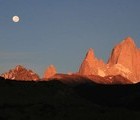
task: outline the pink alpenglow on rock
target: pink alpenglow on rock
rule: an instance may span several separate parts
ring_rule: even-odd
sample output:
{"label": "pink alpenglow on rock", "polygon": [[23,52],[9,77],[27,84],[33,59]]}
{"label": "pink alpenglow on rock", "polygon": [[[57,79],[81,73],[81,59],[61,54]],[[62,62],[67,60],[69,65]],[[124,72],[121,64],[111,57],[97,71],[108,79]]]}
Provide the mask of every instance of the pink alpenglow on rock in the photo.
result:
{"label": "pink alpenglow on rock", "polygon": [[115,75],[115,74],[119,74],[126,78],[131,80],[131,81],[135,83],[140,82],[140,51],[136,46],[133,39],[130,37],[125,38],[121,43],[120,43],[113,48],[111,55],[108,61],[108,64],[110,68],[110,74]]}
{"label": "pink alpenglow on rock", "polygon": [[55,69],[54,65],[50,65],[46,70],[44,74],[43,79],[48,79],[52,77],[56,74],[56,67]]}
{"label": "pink alpenglow on rock", "polygon": [[12,69],[7,72],[2,74],[1,76],[5,78],[6,79],[16,80],[29,81],[38,81],[39,80],[39,76],[31,70],[27,70],[27,69],[20,65],[18,65],[13,69]]}
{"label": "pink alpenglow on rock", "polygon": [[133,39],[130,37],[128,37],[114,47],[111,54],[107,64],[103,64],[105,63],[101,60],[98,60],[95,56],[93,50],[91,49],[90,48],[86,55],[86,56],[81,65],[79,70],[79,74],[84,75],[98,75],[103,77],[113,75],[113,76],[120,75],[125,78],[129,80],[133,83],[135,83],[140,82],[140,49],[136,47],[136,46]]}
{"label": "pink alpenglow on rock", "polygon": [[101,60],[99,60],[95,57],[94,52],[92,48],[90,48],[87,53],[81,65],[79,70],[79,74],[86,75],[96,75],[105,76],[104,68],[105,66],[104,62]]}

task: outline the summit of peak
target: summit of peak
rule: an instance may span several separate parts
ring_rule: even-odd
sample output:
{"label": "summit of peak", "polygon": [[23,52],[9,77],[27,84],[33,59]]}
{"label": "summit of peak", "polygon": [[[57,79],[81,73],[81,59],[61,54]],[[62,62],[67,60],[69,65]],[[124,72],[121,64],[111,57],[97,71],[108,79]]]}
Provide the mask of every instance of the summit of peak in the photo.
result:
{"label": "summit of peak", "polygon": [[131,45],[135,46],[135,43],[133,39],[129,36],[127,37],[121,42],[122,44]]}
{"label": "summit of peak", "polygon": [[[90,48],[87,53],[85,58],[82,63],[79,69],[79,73],[81,74],[88,75],[98,74],[99,69],[101,68],[101,70],[104,66],[104,62],[102,60],[98,60],[98,58],[96,58],[96,55],[95,57],[94,52],[92,48]],[[100,71],[104,74],[102,71],[102,70]]]}
{"label": "summit of peak", "polygon": [[22,65],[18,65],[14,68],[24,68]]}
{"label": "summit of peak", "polygon": [[82,63],[79,70],[79,73],[83,75],[98,75],[102,76],[113,75],[121,75],[126,78],[130,80],[134,83],[139,82],[140,76],[140,61],[139,63],[140,55],[140,49],[138,48],[137,47],[133,39],[129,36],[128,36],[115,46],[114,47],[111,54],[109,59],[107,63],[108,64],[105,64],[101,61],[97,59],[92,48],[89,49],[87,53],[85,58]]}
{"label": "summit of peak", "polygon": [[134,41],[132,37],[128,36],[123,40],[130,41]]}
{"label": "summit of peak", "polygon": [[31,80],[35,81],[39,80],[39,76],[34,72],[32,70],[28,70],[24,67],[20,65],[17,65],[16,67],[12,69],[7,72],[2,74],[1,76],[5,78],[6,79],[18,80],[27,81],[31,81]]}
{"label": "summit of peak", "polygon": [[48,67],[50,68],[54,68],[56,67],[52,64]]}
{"label": "summit of peak", "polygon": [[89,47],[88,52],[93,52],[93,50],[94,49],[90,48]]}
{"label": "summit of peak", "polygon": [[123,41],[116,45],[113,49],[109,60],[108,63],[115,64],[119,63],[123,64],[127,64],[126,63],[130,65],[131,66],[132,66],[131,63],[134,56],[136,57],[136,54],[135,56],[137,48],[135,44],[133,39],[130,37],[126,37]]}
{"label": "summit of peak", "polygon": [[91,48],[90,47],[86,55],[85,59],[93,59],[94,57],[94,50]]}
{"label": "summit of peak", "polygon": [[13,69],[17,71],[22,70],[26,70],[26,68],[21,65],[18,65]]}
{"label": "summit of peak", "polygon": [[56,73],[56,69],[54,65],[52,63],[45,71],[43,78],[48,79],[55,75]]}

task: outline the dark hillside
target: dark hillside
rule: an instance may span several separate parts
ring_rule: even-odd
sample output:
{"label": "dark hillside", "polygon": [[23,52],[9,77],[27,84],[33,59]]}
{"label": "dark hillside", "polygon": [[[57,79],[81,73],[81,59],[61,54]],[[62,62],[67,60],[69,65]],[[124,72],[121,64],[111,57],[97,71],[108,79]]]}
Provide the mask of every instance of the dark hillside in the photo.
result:
{"label": "dark hillside", "polygon": [[139,100],[140,102],[140,84],[134,85],[102,85],[91,83],[76,84],[75,86],[71,86],[60,82],[60,81],[56,80],[45,82],[34,82],[6,80],[2,79],[0,81],[0,120],[45,120],[43,119],[52,120],[91,120],[89,119],[96,120],[122,120],[120,119],[127,120],[131,119],[136,120],[140,117]]}

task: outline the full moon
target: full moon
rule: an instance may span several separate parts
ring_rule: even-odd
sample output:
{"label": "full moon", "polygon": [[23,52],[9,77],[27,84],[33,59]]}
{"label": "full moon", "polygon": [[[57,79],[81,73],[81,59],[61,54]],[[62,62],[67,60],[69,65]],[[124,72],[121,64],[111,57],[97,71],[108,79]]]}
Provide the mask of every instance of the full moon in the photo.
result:
{"label": "full moon", "polygon": [[13,22],[19,22],[20,19],[19,16],[13,16],[12,18]]}

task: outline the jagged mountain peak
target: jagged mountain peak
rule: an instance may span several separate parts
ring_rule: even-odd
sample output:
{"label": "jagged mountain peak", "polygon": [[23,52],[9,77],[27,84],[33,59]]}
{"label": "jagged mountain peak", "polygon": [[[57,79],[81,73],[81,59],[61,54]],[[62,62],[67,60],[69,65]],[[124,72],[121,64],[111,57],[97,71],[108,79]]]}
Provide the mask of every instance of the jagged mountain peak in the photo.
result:
{"label": "jagged mountain peak", "polygon": [[104,64],[103,60],[99,59],[101,60],[99,60],[95,57],[94,52],[92,48],[90,48],[87,53],[80,67],[79,72],[80,74],[87,75],[100,74],[102,76],[104,76],[103,67],[104,69]]}
{"label": "jagged mountain peak", "polygon": [[[108,61],[109,64],[118,64],[116,63],[122,64],[122,62],[127,63],[127,61],[129,61],[133,59],[138,49],[135,44],[134,40],[130,37],[125,38],[122,42],[121,42],[116,45],[113,49],[110,57]],[[130,64],[129,62],[128,64]]]}
{"label": "jagged mountain peak", "polygon": [[55,75],[56,73],[56,69],[54,65],[52,63],[45,71],[43,78],[44,79],[48,79]]}
{"label": "jagged mountain peak", "polygon": [[25,67],[21,65],[17,65],[15,68],[15,70],[16,70],[19,71],[17,70],[27,69]]}
{"label": "jagged mountain peak", "polygon": [[[138,48],[136,46],[134,40],[130,37],[125,38],[122,42],[121,42],[114,47],[112,51],[111,55],[108,61],[108,65],[112,67],[114,66],[114,69],[112,70],[117,69],[114,71],[118,70],[116,71],[122,71],[117,73],[122,74],[123,74],[123,76],[127,77],[127,78],[132,80],[134,83],[139,81],[140,77],[140,60],[139,62],[140,58],[140,52]],[[129,70],[129,74],[127,73]]]}
{"label": "jagged mountain peak", "polygon": [[84,59],[80,67],[79,73],[85,75],[97,75],[101,76],[116,75],[120,75],[128,79],[132,82],[135,83],[140,82],[140,51],[136,46],[134,40],[130,37],[126,37],[122,42],[118,43],[113,49],[107,64],[101,64],[101,62],[95,57],[93,51],[92,53],[92,49],[89,50],[86,56],[87,59],[86,60]]}
{"label": "jagged mountain peak", "polygon": [[91,48],[89,48],[87,54],[86,53],[86,58],[91,56],[94,57],[94,50]]}
{"label": "jagged mountain peak", "polygon": [[[110,79],[111,77],[108,78],[107,76],[117,76],[119,75],[123,77],[124,79],[121,80],[122,84],[125,84],[125,77],[127,81],[128,80],[129,83],[135,83],[140,82],[140,49],[136,47],[136,45],[134,41],[131,37],[127,37],[124,39],[113,48],[112,52],[108,61],[106,65],[103,61],[104,60],[98,59],[96,57],[94,51],[92,48],[89,48],[83,61],[79,69],[79,72],[76,73],[76,75],[85,76],[100,76],[100,83],[102,83],[106,76],[106,80],[110,80],[111,83],[112,82]],[[3,77],[7,79],[20,80],[35,80],[33,81],[39,80],[39,76],[31,70],[28,70],[24,67],[20,65],[18,65],[13,69],[12,69],[8,72],[1,75]],[[53,79],[57,72],[55,67],[52,63],[45,71],[44,73],[43,80],[48,80]],[[120,77],[116,77],[114,81],[114,78],[113,81],[115,84],[116,79],[120,79]],[[74,74],[70,74],[68,75],[72,75]],[[99,83],[98,81],[95,82]],[[105,82],[108,83],[110,83],[109,82]]]}
{"label": "jagged mountain peak", "polygon": [[131,45],[135,46],[135,43],[132,37],[129,36],[127,37],[121,42],[122,44]]}
{"label": "jagged mountain peak", "polygon": [[96,58],[95,57],[94,50],[91,48],[89,48],[84,59],[84,60],[91,61],[95,60]]}
{"label": "jagged mountain peak", "polygon": [[2,74],[1,76],[5,78],[6,79],[19,80],[28,81],[32,80],[35,81],[39,80],[39,76],[34,72],[32,70],[28,70],[24,67],[21,65],[17,65],[16,67],[12,69],[7,72]]}

